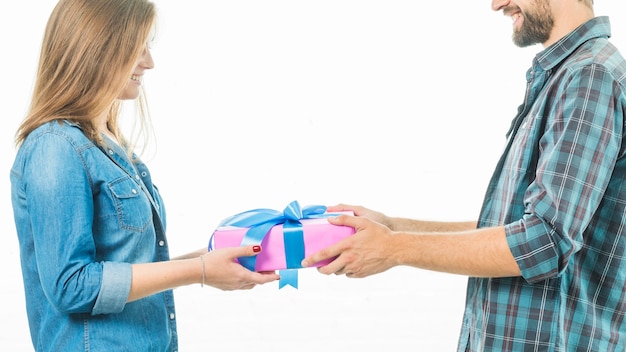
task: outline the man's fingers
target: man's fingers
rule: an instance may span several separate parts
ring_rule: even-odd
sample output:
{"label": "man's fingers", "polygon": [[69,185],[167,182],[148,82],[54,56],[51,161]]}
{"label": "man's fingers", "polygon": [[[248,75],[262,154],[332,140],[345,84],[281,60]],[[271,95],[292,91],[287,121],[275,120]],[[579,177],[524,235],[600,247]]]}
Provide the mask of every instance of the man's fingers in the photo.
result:
{"label": "man's fingers", "polygon": [[352,210],[351,206],[344,204],[336,204],[338,205],[328,206],[327,208],[327,212],[338,212]]}
{"label": "man's fingers", "polygon": [[332,216],[328,218],[328,220],[331,224],[339,226],[343,226],[356,227],[359,222],[359,219],[354,216],[343,214],[345,215]]}
{"label": "man's fingers", "polygon": [[[347,238],[342,240],[311,255],[304,259],[300,264],[304,267],[309,267],[314,265],[319,262],[337,257],[346,249],[346,242],[351,238]],[[330,224],[342,226],[354,227],[357,232],[358,230],[358,225],[363,220],[353,216],[347,215],[340,215],[327,218]],[[326,265],[323,269],[319,270],[324,273],[332,273],[340,269],[340,267],[336,267],[337,263],[337,259],[336,259],[328,265]]]}
{"label": "man's fingers", "polygon": [[317,263],[340,255],[338,251],[334,249],[337,245],[334,245],[323,249],[305,258],[301,263],[304,268],[312,266]]}

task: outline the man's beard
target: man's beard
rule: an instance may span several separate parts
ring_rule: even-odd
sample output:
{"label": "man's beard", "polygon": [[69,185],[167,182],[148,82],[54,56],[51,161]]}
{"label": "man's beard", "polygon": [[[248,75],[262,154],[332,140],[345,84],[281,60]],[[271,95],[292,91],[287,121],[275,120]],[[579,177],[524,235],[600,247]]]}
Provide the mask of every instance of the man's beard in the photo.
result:
{"label": "man's beard", "polygon": [[513,40],[514,44],[520,47],[525,47],[546,42],[549,38],[554,25],[554,20],[547,1],[543,0],[537,0],[535,10],[531,13],[522,13],[523,21],[521,28],[513,33]]}

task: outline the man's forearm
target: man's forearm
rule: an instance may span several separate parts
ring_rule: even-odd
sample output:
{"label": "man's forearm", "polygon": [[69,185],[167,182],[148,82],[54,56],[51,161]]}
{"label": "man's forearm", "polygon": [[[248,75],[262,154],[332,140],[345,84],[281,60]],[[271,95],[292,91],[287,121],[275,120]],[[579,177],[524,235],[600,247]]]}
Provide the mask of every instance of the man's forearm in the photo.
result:
{"label": "man's forearm", "polygon": [[477,277],[507,277],[520,275],[520,270],[509,249],[503,226],[458,232],[440,233],[398,233],[393,240],[394,244],[390,255],[396,257],[398,264],[418,267],[423,269]]}
{"label": "man's forearm", "polygon": [[434,232],[438,233],[443,232],[457,232],[475,230],[478,222],[472,221],[446,222],[418,220],[394,217],[395,218],[389,218],[389,224],[390,229],[396,231],[419,232]]}

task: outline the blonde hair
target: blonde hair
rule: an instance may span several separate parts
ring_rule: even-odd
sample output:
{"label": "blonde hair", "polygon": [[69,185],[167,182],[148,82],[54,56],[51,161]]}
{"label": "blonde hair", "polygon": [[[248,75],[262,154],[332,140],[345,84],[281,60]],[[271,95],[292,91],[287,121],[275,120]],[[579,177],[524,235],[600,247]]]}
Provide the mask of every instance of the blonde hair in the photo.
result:
{"label": "blonde hair", "polygon": [[[18,147],[34,129],[50,121],[68,120],[79,124],[86,136],[96,143],[101,143],[102,139],[93,121],[95,117],[107,113],[107,127],[125,144],[118,122],[121,110],[121,102],[117,99],[126,86],[136,60],[145,48],[156,19],[156,12],[154,4],[146,0],[60,0],[51,14],[45,31],[35,83],[29,110],[16,135],[16,143]],[[143,90],[137,100],[139,115],[143,125],[149,119],[145,102],[145,95]]]}

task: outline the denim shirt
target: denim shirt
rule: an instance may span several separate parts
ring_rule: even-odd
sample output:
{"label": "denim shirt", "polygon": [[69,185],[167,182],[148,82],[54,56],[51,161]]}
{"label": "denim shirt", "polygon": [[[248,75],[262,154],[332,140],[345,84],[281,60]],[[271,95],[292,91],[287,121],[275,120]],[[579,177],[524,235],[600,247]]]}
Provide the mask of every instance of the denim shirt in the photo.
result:
{"label": "denim shirt", "polygon": [[158,190],[152,183],[148,169],[137,157],[131,162],[122,148],[111,141],[100,148],[85,136],[79,126],[66,121],[60,122],[53,121],[39,127],[30,134],[18,150],[11,172],[12,203],[19,242],[27,311],[32,341],[36,351],[174,351],[178,348],[173,294],[171,290],[126,303],[131,285],[131,264],[170,260],[165,232],[165,211]]}

